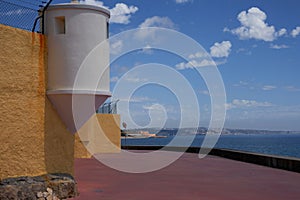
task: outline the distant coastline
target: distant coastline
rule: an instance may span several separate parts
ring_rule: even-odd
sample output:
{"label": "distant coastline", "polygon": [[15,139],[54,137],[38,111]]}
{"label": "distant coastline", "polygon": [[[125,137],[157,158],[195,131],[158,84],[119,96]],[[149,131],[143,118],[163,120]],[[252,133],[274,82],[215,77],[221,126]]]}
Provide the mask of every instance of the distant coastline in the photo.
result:
{"label": "distant coastline", "polygon": [[[134,129],[122,130],[122,136],[130,138],[130,137],[137,138],[159,137],[164,137],[176,135],[179,129],[177,128],[166,128],[162,129],[154,128],[145,128],[143,129]],[[272,130],[268,130],[248,129],[236,129],[226,128],[224,129],[223,129],[221,134],[227,135],[231,135],[258,134],[300,134],[300,131],[289,131],[275,130],[277,131]],[[184,128],[180,129],[180,134],[183,135],[189,135],[198,134],[203,135],[207,134],[208,129],[205,127],[199,127],[196,131],[195,128]]]}
{"label": "distant coastline", "polygon": [[[246,134],[222,134],[215,145],[216,148],[227,149],[250,152],[273,155],[295,157],[300,158],[300,132],[290,132],[286,131],[284,132],[276,132],[272,134],[269,131],[268,134],[253,133],[253,132]],[[173,130],[167,129],[171,132],[160,132],[156,135],[167,136],[164,138],[127,138],[122,139],[122,145],[129,146],[164,146],[169,144],[176,137],[177,139],[172,142],[172,145],[177,146],[185,146],[188,144],[193,147],[201,147],[202,144],[205,138],[205,134],[196,134],[176,135],[177,130],[171,129]],[[190,144],[186,142],[193,142]],[[193,141],[189,140],[192,138]]]}

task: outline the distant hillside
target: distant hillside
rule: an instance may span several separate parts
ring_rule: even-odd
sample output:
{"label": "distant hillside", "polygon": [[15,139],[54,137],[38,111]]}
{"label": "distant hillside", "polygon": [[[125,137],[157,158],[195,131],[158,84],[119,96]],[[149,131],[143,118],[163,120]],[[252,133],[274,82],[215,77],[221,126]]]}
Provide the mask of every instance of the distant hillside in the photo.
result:
{"label": "distant hillside", "polygon": [[[234,129],[224,128],[222,132],[222,134],[300,134],[300,132],[298,131],[279,131],[265,130],[245,129]],[[166,135],[171,136],[177,134],[178,130],[177,128],[167,128],[163,129],[153,128],[147,128],[143,129],[133,129],[127,130],[125,131],[131,133],[145,131],[151,133],[149,134]],[[200,127],[196,130],[192,128],[183,128],[180,130],[180,134],[186,135],[195,134],[206,134],[208,129],[205,127]]]}

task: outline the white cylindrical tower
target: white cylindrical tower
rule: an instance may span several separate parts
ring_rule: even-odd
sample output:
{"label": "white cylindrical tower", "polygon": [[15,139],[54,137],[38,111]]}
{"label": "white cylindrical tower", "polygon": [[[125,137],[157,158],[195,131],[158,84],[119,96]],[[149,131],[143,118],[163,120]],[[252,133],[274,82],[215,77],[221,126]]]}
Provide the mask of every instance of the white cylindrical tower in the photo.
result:
{"label": "white cylindrical tower", "polygon": [[[71,3],[67,4],[59,4],[49,6],[45,14],[45,34],[47,35],[48,47],[48,72],[47,95],[51,102],[66,125],[71,132],[76,132],[79,127],[85,123],[96,110],[84,110],[81,122],[77,123],[75,128],[73,117],[72,108],[72,97],[77,94],[84,101],[85,98],[95,98],[95,104],[94,108],[97,108],[111,95],[109,87],[110,82],[109,77],[109,46],[108,41],[105,41],[108,37],[108,22],[110,15],[108,10],[101,7],[83,4]],[[88,65],[82,72],[82,65],[84,61]],[[76,77],[81,76],[80,82],[75,84]],[[94,48],[104,41],[104,45],[99,48]],[[85,60],[88,55],[88,61]],[[81,74],[77,73],[81,70]]]}

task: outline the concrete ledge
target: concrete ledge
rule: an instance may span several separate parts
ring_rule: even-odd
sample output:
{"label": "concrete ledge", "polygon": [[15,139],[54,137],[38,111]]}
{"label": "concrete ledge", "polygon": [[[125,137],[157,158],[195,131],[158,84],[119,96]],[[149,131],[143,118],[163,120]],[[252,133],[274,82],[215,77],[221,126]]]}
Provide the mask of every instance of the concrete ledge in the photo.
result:
{"label": "concrete ledge", "polygon": [[26,199],[35,200],[46,200],[50,199],[54,200],[65,199],[77,196],[76,184],[72,176],[65,174],[46,174],[46,175],[31,177],[24,177],[8,178],[0,181],[0,199],[3,200],[17,199],[20,200]]}
{"label": "concrete ledge", "polygon": [[[279,169],[291,171],[300,173],[300,159],[291,157],[286,157],[255,153],[233,150],[225,149],[221,149],[213,148],[208,154],[234,160],[250,163]],[[153,150],[151,151],[162,149],[160,150],[172,151],[176,151],[183,152],[183,151],[191,153],[199,153],[200,147],[175,147],[153,146],[122,146],[122,149],[131,150]],[[210,149],[202,149],[203,152],[208,152]]]}

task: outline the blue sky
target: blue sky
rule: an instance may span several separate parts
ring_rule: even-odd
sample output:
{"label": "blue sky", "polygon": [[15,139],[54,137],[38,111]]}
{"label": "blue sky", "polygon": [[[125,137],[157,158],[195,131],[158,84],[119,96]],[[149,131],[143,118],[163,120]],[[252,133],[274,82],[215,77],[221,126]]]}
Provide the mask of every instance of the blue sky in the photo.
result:
{"label": "blue sky", "polygon": [[[299,10],[300,4],[299,0],[274,0],[270,1],[264,0],[257,1],[253,0],[182,0],[142,1],[138,0],[122,1],[110,0],[96,1],[89,0],[81,3],[97,4],[108,7],[113,14],[110,25],[110,32],[111,36],[123,31],[140,27],[156,26],[174,29],[189,36],[198,42],[212,57],[217,64],[223,79],[227,96],[227,113],[225,127],[230,128],[239,128],[285,130],[300,130],[300,81],[299,77],[300,71],[300,14]],[[207,126],[210,116],[210,100],[207,88],[200,76],[195,75],[191,69],[184,68],[180,69],[176,65],[184,61],[180,58],[166,52],[146,49],[146,51],[134,52],[122,57],[111,65],[111,90],[113,91],[116,83],[129,70],[139,65],[152,62],[165,64],[176,69],[188,79],[193,87],[199,100],[201,119],[200,125]],[[137,125],[144,126],[149,124],[149,110],[159,108],[158,103],[164,107],[168,117],[165,127],[177,127],[180,120],[180,109],[176,96],[166,89],[157,85],[147,85],[136,91],[131,98],[130,109],[131,115]],[[114,44],[111,51],[117,51],[121,44]],[[53,3],[58,3],[66,1],[54,0]]]}

